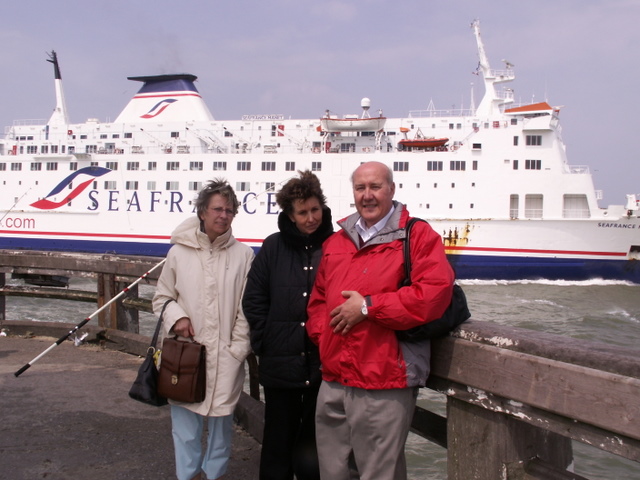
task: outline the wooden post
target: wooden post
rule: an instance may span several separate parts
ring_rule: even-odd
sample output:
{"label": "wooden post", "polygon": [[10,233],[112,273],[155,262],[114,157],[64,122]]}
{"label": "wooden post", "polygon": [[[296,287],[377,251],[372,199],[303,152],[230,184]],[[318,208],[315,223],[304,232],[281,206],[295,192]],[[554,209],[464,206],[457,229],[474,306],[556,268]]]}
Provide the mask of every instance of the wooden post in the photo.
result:
{"label": "wooden post", "polygon": [[[0,295],[0,323],[5,321],[6,319],[6,298],[4,295]],[[6,275],[4,272],[0,272],[0,288],[4,288],[6,285]]]}
{"label": "wooden post", "polygon": [[565,471],[573,461],[572,447],[570,439],[517,420],[505,414],[491,411],[448,396],[447,404],[448,472],[448,480],[514,480],[524,478],[524,468],[529,460],[536,457],[559,470]]}
{"label": "wooden post", "polygon": [[[116,318],[117,329],[123,331],[139,334],[139,311],[135,308],[129,308],[123,303],[126,298],[138,298],[138,285],[136,285],[128,290],[126,294],[115,301],[115,306],[111,309],[115,312]],[[129,282],[116,282],[116,287],[117,291],[114,294],[114,296],[128,286]]]}

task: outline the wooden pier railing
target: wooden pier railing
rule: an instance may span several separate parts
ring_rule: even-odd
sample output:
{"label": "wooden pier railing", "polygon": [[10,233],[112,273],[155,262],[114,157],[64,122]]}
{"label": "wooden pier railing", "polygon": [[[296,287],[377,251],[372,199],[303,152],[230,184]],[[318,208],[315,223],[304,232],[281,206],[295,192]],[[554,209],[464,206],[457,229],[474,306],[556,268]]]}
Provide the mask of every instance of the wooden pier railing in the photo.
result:
{"label": "wooden pier railing", "polygon": [[[470,320],[451,336],[433,342],[432,373],[427,387],[446,395],[446,418],[421,408],[417,409],[412,426],[414,432],[447,449],[449,480],[524,480],[585,479],[567,470],[573,465],[572,439],[640,463],[640,361],[637,351],[537,332]],[[0,327],[21,335],[33,323],[5,320],[5,300],[7,296],[22,295],[88,301],[95,301],[100,307],[126,286],[159,262],[159,258],[15,251],[0,251]],[[118,301],[99,319],[98,326],[83,327],[106,345],[140,355],[144,353],[148,339],[138,335],[138,310],[150,311],[148,300],[138,299],[135,289],[122,301]],[[6,286],[6,275],[11,273],[92,277],[98,279],[95,293],[48,287]],[[250,375],[250,395],[244,394],[235,414],[246,430],[261,442],[264,406],[259,400],[255,356],[249,359]],[[59,329],[61,335],[68,330],[68,325],[48,323],[39,325],[41,329]],[[150,284],[157,279],[159,271],[149,277]]]}

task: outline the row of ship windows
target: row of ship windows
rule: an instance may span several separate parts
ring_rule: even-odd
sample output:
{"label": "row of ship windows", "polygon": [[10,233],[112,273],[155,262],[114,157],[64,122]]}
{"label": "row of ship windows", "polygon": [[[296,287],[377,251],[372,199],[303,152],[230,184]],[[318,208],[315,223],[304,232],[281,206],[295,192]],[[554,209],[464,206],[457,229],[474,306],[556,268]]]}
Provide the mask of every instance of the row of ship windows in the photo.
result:
{"label": "row of ship windows", "polygon": [[[46,171],[58,171],[58,162],[30,162],[30,171],[42,171],[44,166]],[[465,171],[467,167],[467,162],[463,160],[449,161],[449,171]],[[542,170],[542,160],[526,159],[525,164],[525,170]],[[410,162],[398,161],[393,163],[393,170],[399,172],[409,172]],[[443,171],[444,161],[427,161],[427,171]],[[246,161],[239,161],[236,165],[236,171],[251,171],[252,162]],[[189,171],[204,171],[204,162],[197,161],[189,162]],[[227,171],[227,161],[213,161],[213,171]],[[180,162],[169,160],[166,164],[166,171],[180,171]],[[261,171],[276,171],[276,162],[261,162]],[[133,161],[126,164],[126,170],[131,171],[140,171],[140,162]],[[295,161],[286,161],[285,166],[285,171],[296,171]],[[10,171],[22,171],[22,163],[14,162],[10,164]],[[322,171],[322,162],[315,161],[311,165],[311,171]],[[106,162],[105,167],[111,170],[118,170],[119,162]],[[157,171],[157,162],[150,161],[147,165],[147,171]],[[78,162],[70,162],[70,171],[78,170]],[[7,171],[7,163],[0,161],[0,171]],[[472,165],[472,170],[478,170],[478,160],[473,160]],[[514,170],[519,169],[519,160],[512,160]],[[98,166],[98,162],[91,162],[91,166]]]}
{"label": "row of ship windows", "polygon": [[[27,154],[55,154],[59,153],[59,149],[58,145],[41,145],[38,152],[38,145],[28,145],[26,148]],[[108,144],[108,148],[103,148],[104,152],[96,145],[85,145],[85,153],[102,153],[111,152],[116,151],[115,144]],[[542,135],[525,135],[525,142],[527,146],[542,146]],[[338,147],[342,153],[355,151],[356,147],[356,143],[343,143]],[[518,147],[519,141],[519,136],[513,136],[513,145]],[[75,153],[75,146],[68,146],[68,153]],[[480,149],[482,144],[473,144],[473,149]],[[65,145],[60,146],[60,153],[65,154]],[[178,138],[178,132],[171,132],[172,138]],[[314,148],[320,148],[321,142],[314,142]],[[22,154],[24,150],[24,146],[20,146],[19,153]],[[125,138],[132,138],[130,134],[125,134]],[[119,134],[114,134],[112,138],[118,138]],[[81,135],[81,139],[86,139],[86,135]],[[31,139],[34,137],[25,137]],[[184,153],[188,153],[188,149]]]}

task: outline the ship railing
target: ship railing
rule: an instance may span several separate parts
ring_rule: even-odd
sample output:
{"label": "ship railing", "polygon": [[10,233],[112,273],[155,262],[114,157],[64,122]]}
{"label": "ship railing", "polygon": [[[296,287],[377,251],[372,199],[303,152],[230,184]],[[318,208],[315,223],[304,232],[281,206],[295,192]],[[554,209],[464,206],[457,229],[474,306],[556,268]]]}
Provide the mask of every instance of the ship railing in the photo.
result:
{"label": "ship railing", "polygon": [[[427,385],[431,395],[447,405],[432,405],[433,411],[417,406],[412,423],[412,432],[446,449],[448,480],[493,480],[497,478],[531,480],[587,479],[569,471],[590,458],[574,459],[573,441],[636,462],[640,461],[640,413],[637,407],[640,396],[640,363],[637,350],[470,319],[449,336],[431,342],[431,372]],[[0,250],[0,327],[15,335],[37,334],[57,337],[69,331],[70,323],[8,321],[5,316],[6,297],[22,296],[93,301],[102,306],[126,286],[158,263],[159,258],[153,257]],[[87,339],[109,348],[144,356],[150,337],[139,335],[138,311],[151,311],[149,298],[139,298],[136,286],[97,316],[98,326],[89,324],[82,328],[90,335]],[[256,358],[249,356],[249,394],[243,393],[235,413],[240,425],[258,441],[262,440],[264,405],[260,400]],[[6,285],[6,276],[14,273],[56,275],[97,279],[95,293],[64,288]],[[160,272],[154,270],[147,278],[149,285],[154,286]],[[469,294],[469,303],[473,313],[474,298]],[[446,407],[446,417],[441,414],[442,407]]]}
{"label": "ship railing", "polygon": [[471,109],[460,108],[458,109],[454,108],[450,109],[430,109],[418,110],[410,110],[408,117],[411,118],[444,117],[458,117],[473,116],[475,112]]}
{"label": "ship railing", "polygon": [[19,120],[14,120],[13,122],[13,126],[38,126],[45,125],[47,124],[47,120],[43,119],[21,119]]}

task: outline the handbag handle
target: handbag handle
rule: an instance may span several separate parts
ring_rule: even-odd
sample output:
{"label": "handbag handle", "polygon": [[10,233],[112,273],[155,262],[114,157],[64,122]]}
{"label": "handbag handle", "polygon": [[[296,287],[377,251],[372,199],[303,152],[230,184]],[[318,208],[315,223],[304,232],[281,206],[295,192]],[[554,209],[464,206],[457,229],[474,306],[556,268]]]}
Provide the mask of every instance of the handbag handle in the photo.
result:
{"label": "handbag handle", "polygon": [[175,299],[168,299],[164,304],[161,311],[155,330],[151,343],[148,349],[149,350],[150,348],[152,352],[155,352],[160,329],[161,325],[162,325],[164,312],[167,306],[171,302]]}

